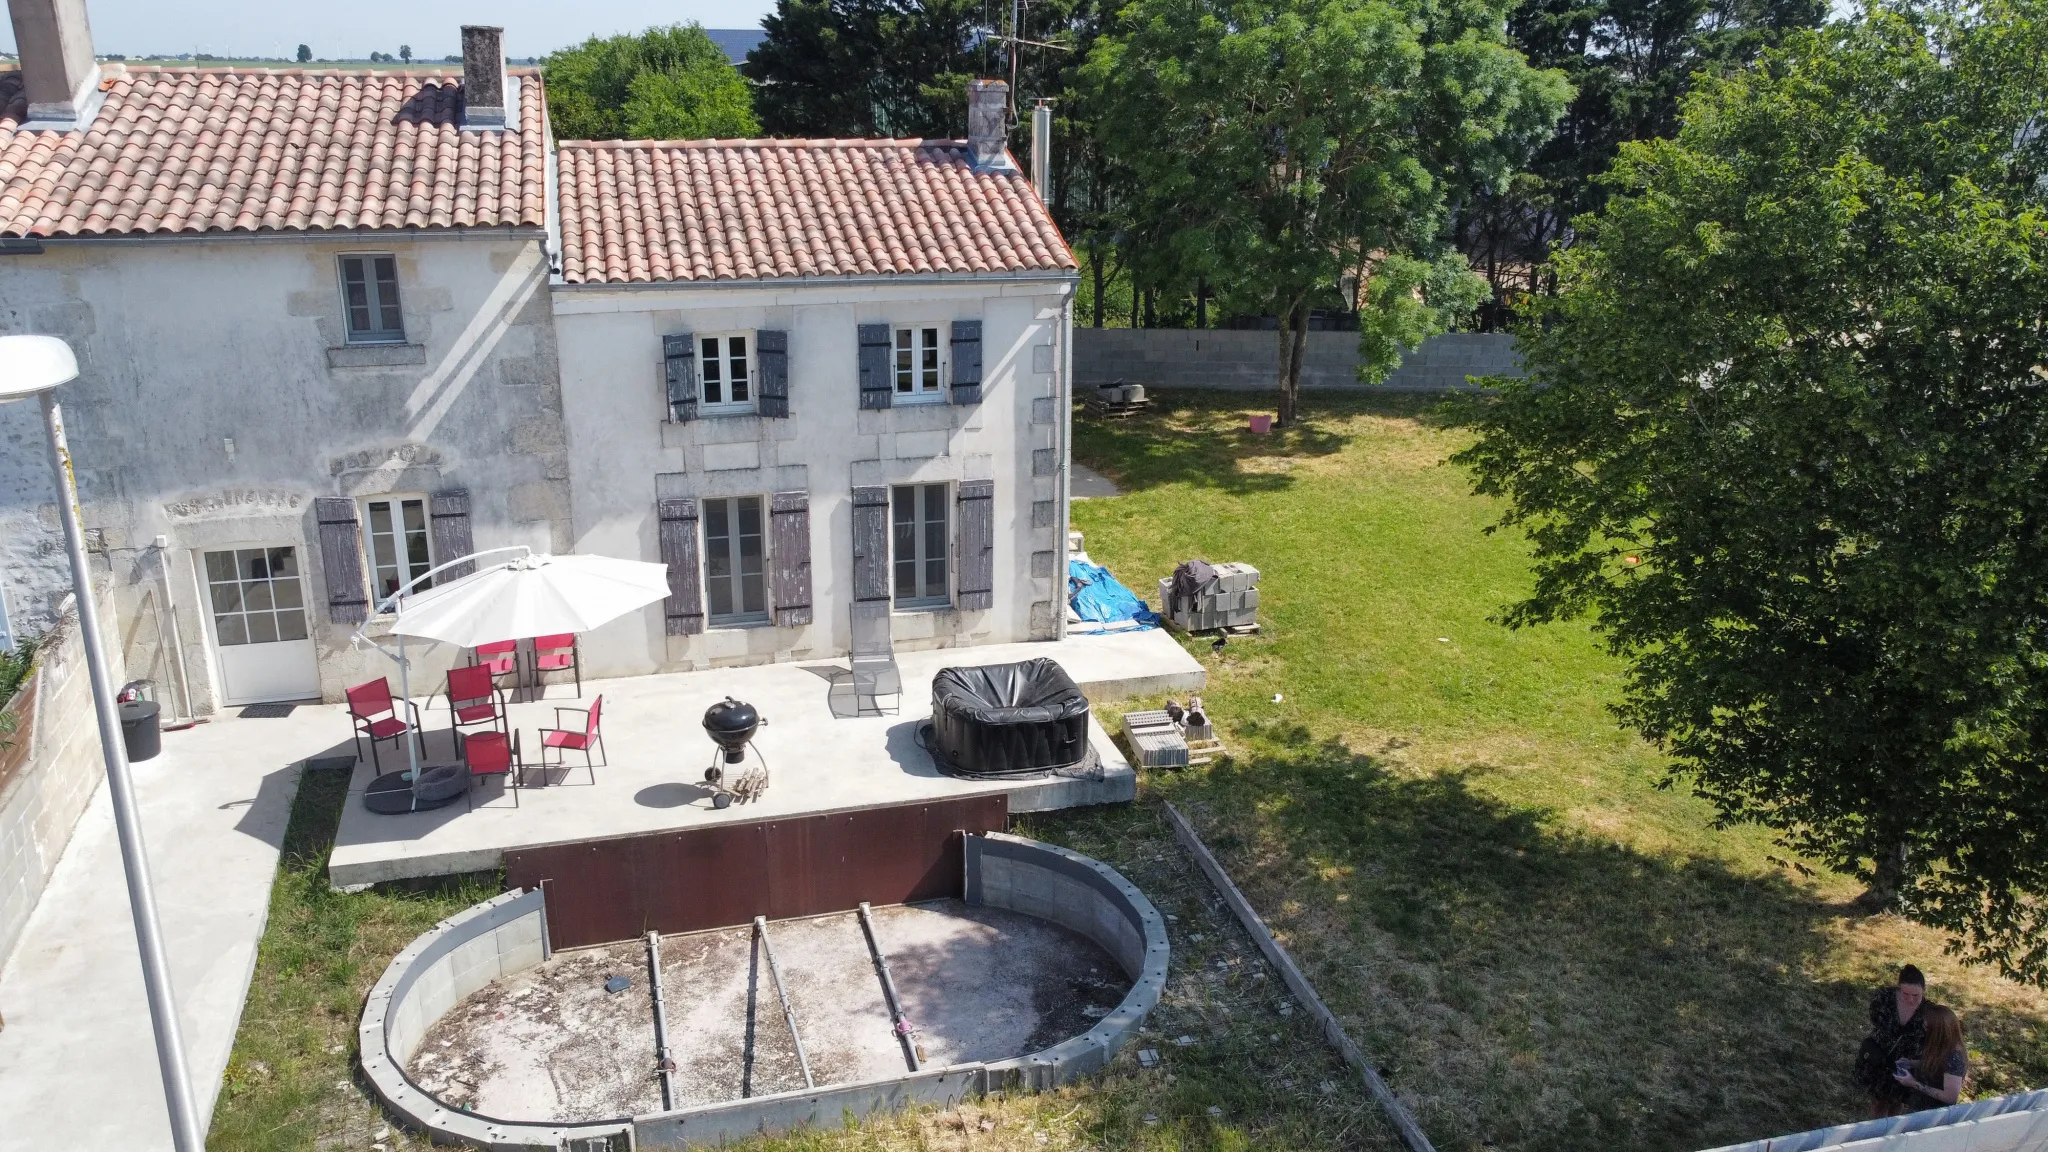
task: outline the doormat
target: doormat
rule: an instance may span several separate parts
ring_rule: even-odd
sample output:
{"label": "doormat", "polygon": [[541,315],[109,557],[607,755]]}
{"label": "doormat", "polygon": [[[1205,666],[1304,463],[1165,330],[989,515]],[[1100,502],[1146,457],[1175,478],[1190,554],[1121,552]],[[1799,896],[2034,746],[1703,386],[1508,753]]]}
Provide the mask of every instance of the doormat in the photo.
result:
{"label": "doormat", "polygon": [[311,757],[306,762],[306,769],[317,771],[345,771],[352,770],[358,762],[357,757],[346,755]]}
{"label": "doormat", "polygon": [[297,705],[289,703],[281,704],[261,704],[246,706],[238,714],[239,718],[248,719],[272,719],[285,718],[291,715]]}

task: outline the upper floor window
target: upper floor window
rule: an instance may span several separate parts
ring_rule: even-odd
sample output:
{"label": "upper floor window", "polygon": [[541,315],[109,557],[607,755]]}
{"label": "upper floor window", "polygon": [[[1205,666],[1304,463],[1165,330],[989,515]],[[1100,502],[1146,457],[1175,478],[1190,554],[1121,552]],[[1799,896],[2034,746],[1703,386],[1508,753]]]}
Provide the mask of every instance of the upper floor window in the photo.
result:
{"label": "upper floor window", "polygon": [[402,343],[405,339],[396,275],[395,256],[365,254],[340,257],[348,341],[354,343]]}
{"label": "upper floor window", "polygon": [[754,411],[755,402],[749,354],[752,333],[734,333],[700,337],[699,345],[700,411],[710,414]]}
{"label": "upper floor window", "polygon": [[[388,497],[364,501],[367,529],[365,541],[375,598],[379,603],[434,567],[425,497]],[[416,586],[410,590],[416,593],[430,586],[431,581]]]}
{"label": "upper floor window", "polygon": [[924,401],[939,402],[945,399],[941,383],[939,327],[899,328],[895,330],[894,361],[895,404],[903,404]]}

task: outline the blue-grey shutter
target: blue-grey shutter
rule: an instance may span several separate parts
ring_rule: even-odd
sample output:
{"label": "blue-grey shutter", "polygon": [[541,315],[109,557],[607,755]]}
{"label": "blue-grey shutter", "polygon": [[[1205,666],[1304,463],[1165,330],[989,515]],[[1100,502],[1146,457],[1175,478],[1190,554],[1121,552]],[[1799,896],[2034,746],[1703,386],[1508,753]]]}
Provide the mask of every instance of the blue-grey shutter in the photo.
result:
{"label": "blue-grey shutter", "polygon": [[987,610],[993,606],[994,539],[992,479],[960,482],[957,490],[959,563],[958,570],[957,605],[960,610]]}
{"label": "blue-grey shutter", "polygon": [[757,403],[759,415],[766,417],[789,417],[787,332],[782,330],[761,330],[756,332],[756,346],[759,370]]}
{"label": "blue-grey shutter", "polygon": [[350,498],[315,498],[315,511],[330,622],[341,624],[359,624],[367,619],[369,607],[362,563],[362,548],[356,503]]}
{"label": "blue-grey shutter", "polygon": [[892,407],[893,383],[890,367],[891,330],[888,324],[863,324],[858,327],[859,341],[859,361],[860,407],[864,409],[886,409]]}
{"label": "blue-grey shutter", "polygon": [[951,402],[955,404],[972,404],[980,402],[982,389],[981,320],[955,320],[951,326],[951,347],[952,375]]}
{"label": "blue-grey shutter", "polygon": [[679,422],[693,420],[696,416],[699,396],[694,335],[690,332],[663,336],[666,388],[670,419]]}
{"label": "blue-grey shutter", "polygon": [[810,552],[810,531],[807,491],[774,492],[770,498],[771,513],[770,538],[771,593],[777,626],[787,627],[807,625],[812,622],[812,578]]}
{"label": "blue-grey shutter", "polygon": [[852,529],[854,549],[853,598],[856,603],[886,602],[890,599],[889,560],[889,489],[884,486],[862,486],[853,489]]}
{"label": "blue-grey shutter", "polygon": [[665,630],[668,635],[689,635],[702,633],[705,625],[698,543],[698,505],[695,499],[673,499],[658,501],[659,549],[662,562],[667,565],[668,595],[665,600]]}
{"label": "blue-grey shutter", "polygon": [[[435,563],[442,564],[474,553],[470,514],[470,498],[466,489],[456,488],[432,494],[429,499],[431,538]],[[456,565],[436,574],[435,581],[442,584],[472,574],[475,570],[474,562]]]}

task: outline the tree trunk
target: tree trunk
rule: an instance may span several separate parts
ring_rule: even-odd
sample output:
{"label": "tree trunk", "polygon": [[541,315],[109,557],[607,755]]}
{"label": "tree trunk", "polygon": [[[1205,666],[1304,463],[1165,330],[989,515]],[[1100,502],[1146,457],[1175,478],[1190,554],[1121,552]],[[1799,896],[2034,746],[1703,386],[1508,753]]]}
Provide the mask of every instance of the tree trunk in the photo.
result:
{"label": "tree trunk", "polygon": [[1870,886],[1855,900],[1859,906],[1872,913],[1898,910],[1907,878],[1908,856],[1906,843],[1901,838],[1894,848],[1877,857]]}
{"label": "tree trunk", "polygon": [[1131,275],[1131,287],[1132,293],[1130,323],[1130,327],[1134,329],[1141,327],[1140,320],[1140,313],[1142,293],[1134,268]]}
{"label": "tree trunk", "polygon": [[1205,279],[1199,279],[1196,294],[1196,329],[1207,329],[1206,316],[1206,300],[1208,293]]}
{"label": "tree trunk", "polygon": [[1092,327],[1099,329],[1103,327],[1105,315],[1105,282],[1099,246],[1092,246],[1091,251],[1091,267],[1094,291],[1092,314]]}
{"label": "tree trunk", "polygon": [[1148,288],[1144,295],[1145,327],[1149,329],[1157,326],[1156,302],[1156,289]]}
{"label": "tree trunk", "polygon": [[1308,324],[1308,310],[1305,301],[1298,301],[1283,314],[1279,331],[1280,349],[1280,402],[1276,423],[1283,428],[1291,426],[1296,422],[1298,411],[1298,392]]}

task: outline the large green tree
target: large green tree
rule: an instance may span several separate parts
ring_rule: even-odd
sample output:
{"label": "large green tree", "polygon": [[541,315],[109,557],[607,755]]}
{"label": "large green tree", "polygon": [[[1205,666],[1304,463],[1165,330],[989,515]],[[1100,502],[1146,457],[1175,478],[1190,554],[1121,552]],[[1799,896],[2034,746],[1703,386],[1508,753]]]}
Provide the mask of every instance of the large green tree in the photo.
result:
{"label": "large green tree", "polygon": [[1508,143],[1534,137],[1557,116],[1571,93],[1561,75],[1531,69],[1504,36],[1509,0],[1440,4],[1424,0],[1136,0],[1121,11],[1118,32],[1100,41],[1086,66],[1098,103],[1095,124],[1106,152],[1130,173],[1131,219],[1147,258],[1218,287],[1237,310],[1282,318],[1277,350],[1281,424],[1293,422],[1309,309],[1335,299],[1340,279],[1383,272],[1382,290],[1364,292],[1368,373],[1390,371],[1400,342],[1426,336],[1485,290],[1444,241],[1447,194],[1453,180],[1504,180],[1512,163]]}
{"label": "large green tree", "polygon": [[1506,189],[1482,186],[1471,190],[1459,206],[1460,245],[1493,284],[1496,300],[1491,310],[1498,319],[1514,290],[1538,287],[1532,276],[1555,243],[1570,241],[1570,220],[1603,204],[1606,186],[1599,179],[1614,159],[1622,142],[1669,136],[1676,130],[1679,103],[1697,72],[1717,73],[1749,64],[1791,30],[1817,27],[1826,16],[1827,0],[1523,0],[1509,17],[1509,35],[1534,66],[1563,70],[1577,92],[1554,134],[1537,149],[1521,175]]}
{"label": "large green tree", "polygon": [[1676,138],[1622,146],[1609,202],[1558,261],[1559,295],[1533,304],[1521,337],[1530,375],[1474,409],[1479,441],[1460,458],[1534,541],[1535,592],[1505,615],[1516,625],[1590,614],[1628,668],[1620,717],[1674,754],[1674,773],[1717,804],[1723,820],[1774,827],[1799,851],[1869,882],[1871,900],[1957,934],[1957,948],[2014,976],[2048,983],[2048,211],[2048,27],[2043,0],[1996,0],[1934,12],[1897,8],[1791,37],[1756,68],[1706,80],[1686,101]]}
{"label": "large green tree", "polygon": [[768,132],[781,136],[958,137],[965,134],[967,80],[980,73],[985,54],[975,43],[982,8],[965,0],[778,0],[775,12],[762,20],[767,36],[750,52],[743,71],[757,85],[759,114]]}
{"label": "large green tree", "polygon": [[587,39],[583,44],[554,52],[543,61],[550,113],[557,137],[568,139],[640,139],[746,137],[760,134],[748,86],[725,54],[697,24],[650,28],[639,34]]}

